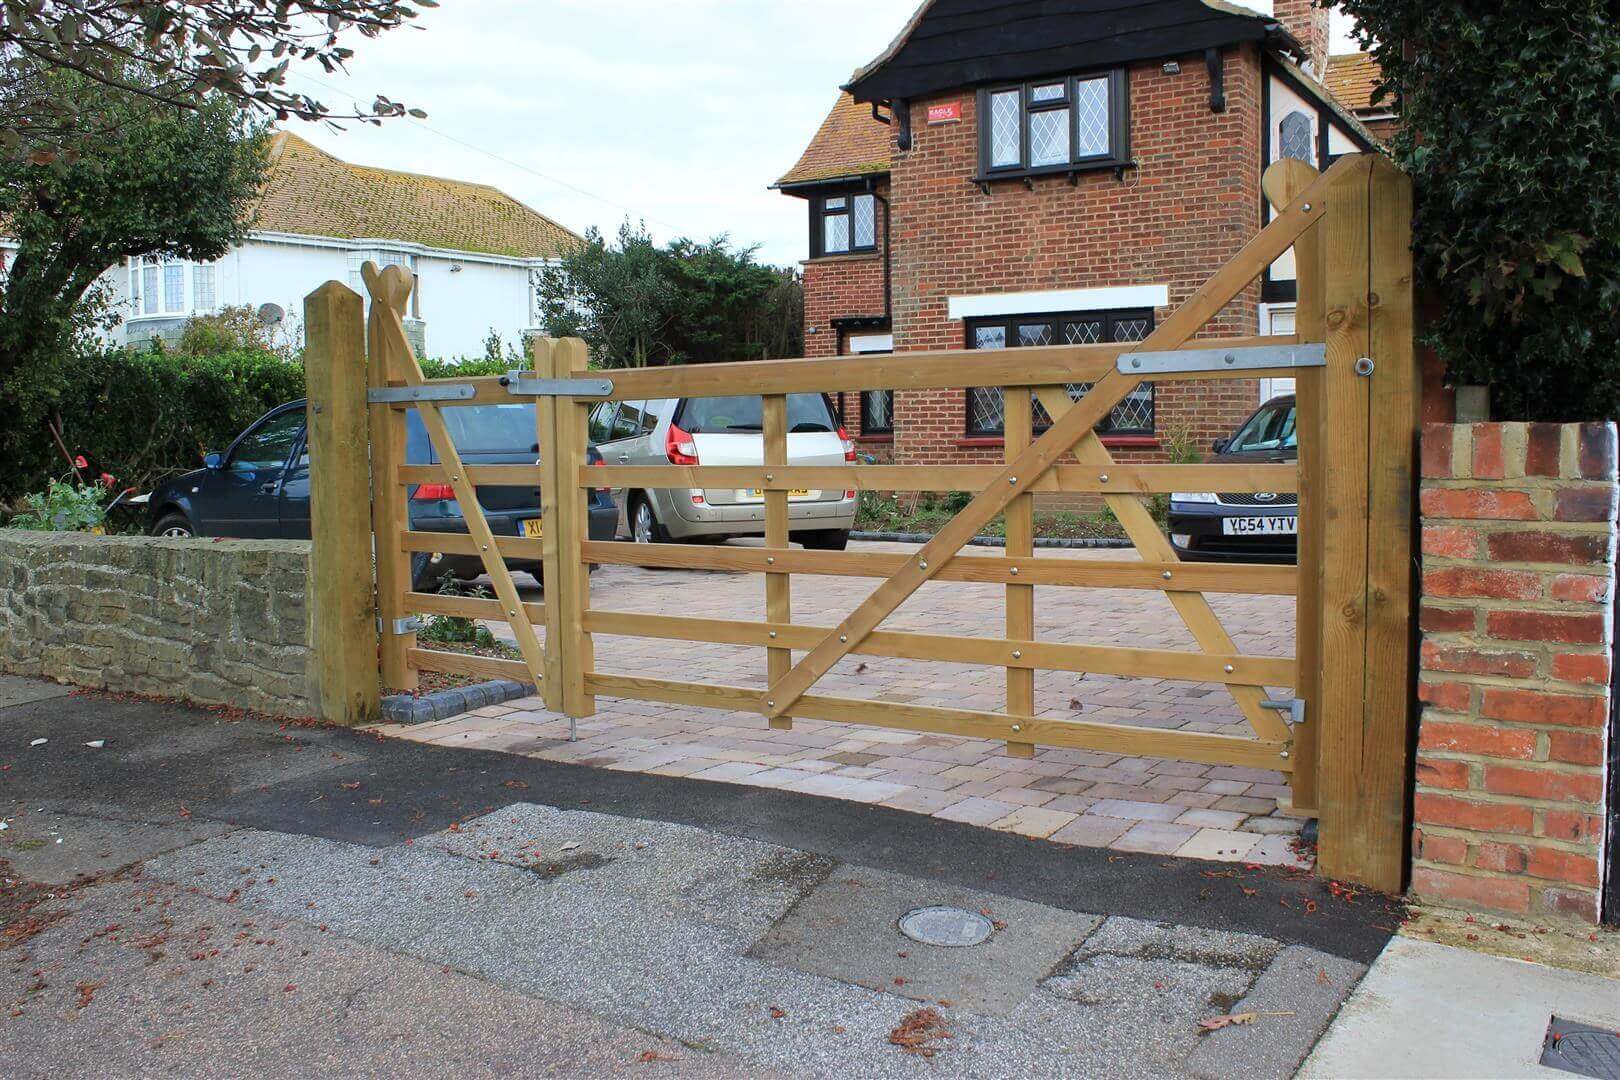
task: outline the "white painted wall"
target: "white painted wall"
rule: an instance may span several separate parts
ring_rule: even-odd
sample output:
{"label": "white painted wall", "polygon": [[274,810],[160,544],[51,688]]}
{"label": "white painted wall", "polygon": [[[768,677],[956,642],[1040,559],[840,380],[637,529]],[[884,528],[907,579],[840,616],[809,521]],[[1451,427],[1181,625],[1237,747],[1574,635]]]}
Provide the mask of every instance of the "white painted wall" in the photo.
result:
{"label": "white painted wall", "polygon": [[[259,235],[230,251],[215,264],[217,305],[259,307],[270,302],[286,311],[290,330],[301,326],[304,297],[328,280],[338,280],[365,294],[358,267],[386,250],[409,258],[417,275],[419,296],[409,313],[425,322],[425,356],[445,358],[481,356],[491,329],[499,333],[504,343],[521,347],[525,332],[535,326],[530,281],[538,260],[511,259],[422,248],[383,241],[343,241],[285,235]],[[129,265],[120,265],[104,276],[126,318],[110,335],[115,344],[148,336],[137,331],[145,324],[171,324],[195,311],[146,316],[132,312]]]}

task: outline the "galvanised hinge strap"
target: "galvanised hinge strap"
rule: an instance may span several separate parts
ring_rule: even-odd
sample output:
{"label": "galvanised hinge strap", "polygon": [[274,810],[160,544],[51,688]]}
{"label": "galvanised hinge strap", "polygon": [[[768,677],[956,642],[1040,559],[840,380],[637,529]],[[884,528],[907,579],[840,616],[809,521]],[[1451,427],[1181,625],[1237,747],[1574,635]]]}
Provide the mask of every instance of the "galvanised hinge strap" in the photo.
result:
{"label": "galvanised hinge strap", "polygon": [[[402,617],[391,621],[392,634],[396,636],[402,636],[418,632],[422,629],[424,625],[421,619],[415,616]],[[377,628],[379,633],[386,632],[384,619],[377,617]]]}
{"label": "galvanised hinge strap", "polygon": [[472,384],[429,384],[418,386],[383,387],[367,389],[367,401],[371,404],[392,404],[422,402],[467,400],[476,396],[476,389]]}
{"label": "galvanised hinge strap", "polygon": [[1159,352],[1137,352],[1121,354],[1117,360],[1117,371],[1129,375],[1147,375],[1173,373],[1221,372],[1260,369],[1279,369],[1321,367],[1326,365],[1326,343],[1303,343],[1305,344],[1256,346],[1219,349],[1187,349]]}
{"label": "galvanised hinge strap", "polygon": [[500,381],[513,396],[564,396],[605,398],[613,395],[614,385],[611,379],[600,377],[562,378],[543,378],[531,372],[519,371],[509,371]]}

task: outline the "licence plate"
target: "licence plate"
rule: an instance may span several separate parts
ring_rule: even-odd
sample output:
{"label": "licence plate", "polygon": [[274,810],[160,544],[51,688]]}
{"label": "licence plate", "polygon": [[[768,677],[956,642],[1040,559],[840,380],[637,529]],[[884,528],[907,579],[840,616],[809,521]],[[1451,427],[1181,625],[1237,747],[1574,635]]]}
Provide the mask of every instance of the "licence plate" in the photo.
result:
{"label": "licence plate", "polygon": [[538,518],[522,519],[520,523],[522,537],[527,538],[542,538],[542,531],[543,519]]}
{"label": "licence plate", "polygon": [[[789,498],[804,498],[810,495],[809,489],[792,489],[787,492]],[[750,489],[750,496],[756,498],[763,498],[764,494],[763,489]]]}
{"label": "licence plate", "polygon": [[1297,535],[1297,516],[1286,517],[1253,517],[1225,518],[1222,522],[1223,535]]}

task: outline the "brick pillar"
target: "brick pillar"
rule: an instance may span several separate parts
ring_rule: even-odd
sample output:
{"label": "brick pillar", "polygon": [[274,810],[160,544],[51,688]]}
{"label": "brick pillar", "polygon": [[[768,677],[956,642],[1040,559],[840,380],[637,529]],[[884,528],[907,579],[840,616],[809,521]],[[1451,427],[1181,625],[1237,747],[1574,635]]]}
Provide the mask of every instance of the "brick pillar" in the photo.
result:
{"label": "brick pillar", "polygon": [[1503,912],[1597,920],[1601,878],[1611,653],[1611,610],[1615,581],[1616,429],[1613,424],[1426,424],[1422,444],[1422,590],[1419,695],[1423,704],[1416,769],[1412,893],[1439,903]]}

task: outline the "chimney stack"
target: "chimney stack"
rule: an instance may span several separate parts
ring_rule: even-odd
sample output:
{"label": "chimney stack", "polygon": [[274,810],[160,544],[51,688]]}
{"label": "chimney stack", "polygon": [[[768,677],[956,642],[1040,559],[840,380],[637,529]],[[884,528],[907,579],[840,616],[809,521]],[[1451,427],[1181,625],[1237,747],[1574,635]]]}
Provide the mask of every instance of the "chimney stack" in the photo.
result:
{"label": "chimney stack", "polygon": [[1324,78],[1329,46],[1329,9],[1307,0],[1273,0],[1273,17],[1306,47],[1305,67],[1319,82]]}

